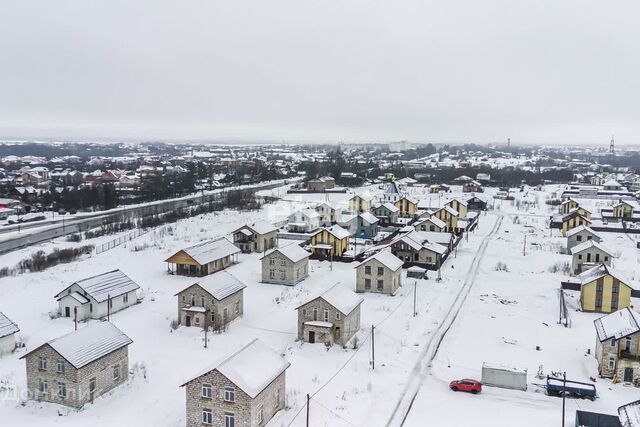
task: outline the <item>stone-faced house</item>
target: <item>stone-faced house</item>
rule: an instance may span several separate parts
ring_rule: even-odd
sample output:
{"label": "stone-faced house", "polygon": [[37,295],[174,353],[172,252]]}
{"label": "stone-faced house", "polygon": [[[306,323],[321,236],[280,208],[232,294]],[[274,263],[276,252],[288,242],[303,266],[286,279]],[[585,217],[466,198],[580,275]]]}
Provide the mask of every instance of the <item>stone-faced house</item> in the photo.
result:
{"label": "stone-faced house", "polygon": [[167,262],[168,270],[171,274],[175,274],[189,276],[205,276],[224,269],[237,262],[237,255],[242,250],[225,238],[220,238],[215,240],[205,241],[179,251],[164,261]]}
{"label": "stone-faced house", "polygon": [[287,222],[287,230],[294,232],[305,233],[318,229],[320,225],[320,214],[313,209],[309,208],[305,208],[295,212],[288,217]]}
{"label": "stone-faced house", "polygon": [[373,208],[373,213],[380,221],[380,225],[389,225],[396,224],[398,220],[400,209],[390,202],[386,202]]}
{"label": "stone-faced house", "polygon": [[324,192],[327,190],[335,188],[335,180],[333,177],[326,176],[315,179],[309,180],[307,183],[307,188],[309,192]]}
{"label": "stone-faced house", "polygon": [[635,209],[638,207],[633,203],[621,200],[620,202],[613,206],[613,210],[612,215],[615,218],[620,220],[625,219],[629,219],[633,218]]}
{"label": "stone-faced house", "polygon": [[570,229],[566,234],[567,238],[567,248],[570,252],[572,248],[584,242],[591,240],[601,243],[602,239],[600,235],[591,229],[583,225]]}
{"label": "stone-faced house", "polygon": [[81,407],[108,391],[124,383],[128,378],[128,345],[132,343],[131,339],[110,322],[96,322],[36,347],[20,358],[26,360],[27,388],[32,399],[76,407]]}
{"label": "stone-faced house", "polygon": [[441,264],[443,256],[447,253],[448,248],[440,244],[432,242],[427,239],[422,238],[419,233],[409,233],[394,240],[390,245],[391,253],[400,259],[405,263],[409,265],[415,265],[426,268],[433,269],[437,269]]}
{"label": "stone-faced house", "polygon": [[402,271],[403,261],[398,258],[388,251],[384,250],[366,259],[355,267],[356,271],[356,292],[376,292],[394,295],[402,284]]}
{"label": "stone-faced house", "polygon": [[360,307],[363,299],[350,290],[337,284],[318,296],[312,297],[296,308],[298,312],[298,339],[311,343],[325,343],[346,345],[360,327]]}
{"label": "stone-faced house", "polygon": [[329,202],[322,202],[314,208],[319,215],[319,226],[326,227],[330,226],[342,220],[342,212],[340,208],[336,206]]}
{"label": "stone-faced house", "polygon": [[348,207],[349,211],[354,212],[369,212],[371,208],[372,204],[372,199],[370,196],[360,195],[355,195],[349,199],[348,203]]}
{"label": "stone-faced house", "polygon": [[593,240],[589,240],[571,248],[572,262],[572,270],[573,274],[578,274],[588,269],[601,264],[611,266],[613,255],[611,251],[603,245]]}
{"label": "stone-faced house", "polygon": [[601,264],[582,273],[578,277],[581,284],[581,288],[580,301],[582,310],[588,312],[596,312],[609,313],[630,306],[632,289],[630,281],[625,278],[622,274],[603,264]]}
{"label": "stone-faced house", "polygon": [[379,218],[368,212],[364,212],[356,215],[340,224],[349,231],[350,235],[357,237],[357,238],[370,239],[374,238],[379,233]]}
{"label": "stone-faced house", "polygon": [[261,221],[251,224],[245,225],[239,228],[232,233],[233,237],[233,241],[236,246],[240,248],[242,252],[246,253],[257,252],[264,252],[275,247],[277,243],[277,228],[271,224],[265,221]]}
{"label": "stone-faced house", "polygon": [[305,279],[309,276],[309,270],[308,268],[310,253],[305,250],[297,244],[290,244],[290,245],[274,249],[266,254],[261,258],[262,266],[262,282],[267,283],[287,285],[294,285]]}
{"label": "stone-faced house", "polygon": [[243,290],[247,286],[227,271],[222,271],[203,278],[176,294],[178,306],[178,321],[180,325],[207,328],[211,327],[215,330],[221,330],[230,322],[243,314]]}
{"label": "stone-faced house", "polygon": [[404,196],[398,200],[394,202],[394,206],[395,206],[400,210],[399,214],[401,217],[410,218],[415,216],[417,212],[418,208],[418,202],[412,198]]}
{"label": "stone-faced house", "polygon": [[601,377],[612,378],[614,382],[622,381],[632,383],[640,379],[640,315],[631,308],[624,308],[597,319],[594,322],[597,338],[595,356],[598,362],[598,372]]}
{"label": "stone-faced house", "polygon": [[587,227],[591,227],[591,220],[584,215],[580,213],[580,208],[576,208],[570,213],[566,215],[562,218],[562,223],[561,227],[563,236],[566,237],[567,232],[572,229],[583,225]]}
{"label": "stone-faced house", "polygon": [[286,371],[290,364],[258,339],[254,340],[218,364],[205,370],[180,386],[186,390],[186,427],[216,426],[235,427],[264,427],[274,415],[285,407]]}
{"label": "stone-faced house", "polygon": [[564,215],[568,214],[573,210],[579,207],[579,203],[573,199],[572,198],[568,198],[568,199],[560,203],[560,213]]}
{"label": "stone-faced house", "polygon": [[61,316],[75,318],[79,321],[87,319],[100,319],[131,306],[137,304],[137,290],[141,287],[121,271],[118,269],[74,282],[55,296],[58,303],[58,311]]}
{"label": "stone-faced house", "polygon": [[414,227],[416,231],[445,232],[446,228],[446,223],[435,216],[431,216],[426,218],[421,219],[414,223]]}
{"label": "stone-faced house", "polygon": [[444,206],[434,212],[434,216],[442,221],[446,224],[445,231],[450,232],[455,232],[458,227],[458,220],[460,216],[459,212],[449,206]]}
{"label": "stone-faced house", "polygon": [[327,228],[322,228],[314,233],[311,238],[311,242],[312,256],[319,258],[333,258],[343,256],[348,248],[350,234],[348,230],[346,230],[338,225],[334,225]]}
{"label": "stone-faced house", "polygon": [[468,209],[468,203],[465,201],[458,199],[454,198],[446,203],[445,206],[448,206],[458,212],[458,216],[461,218],[465,218],[467,217]]}
{"label": "stone-faced house", "polygon": [[5,315],[0,311],[0,355],[7,353],[13,352],[16,346],[16,342],[15,335],[19,330],[18,326]]}

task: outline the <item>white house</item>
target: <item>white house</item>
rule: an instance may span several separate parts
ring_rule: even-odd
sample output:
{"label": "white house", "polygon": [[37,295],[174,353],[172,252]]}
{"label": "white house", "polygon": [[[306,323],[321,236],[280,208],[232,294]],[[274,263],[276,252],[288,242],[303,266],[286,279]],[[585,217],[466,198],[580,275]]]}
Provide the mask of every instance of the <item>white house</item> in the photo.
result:
{"label": "white house", "polygon": [[342,214],[341,209],[329,202],[323,202],[315,207],[316,212],[320,215],[319,222],[321,227],[327,227],[332,225],[342,220]]}
{"label": "white house", "polygon": [[588,269],[603,263],[608,266],[612,266],[612,259],[614,256],[610,249],[592,239],[584,242],[571,248],[572,262],[572,270],[574,274],[578,274]]}
{"label": "white house", "polygon": [[77,320],[94,319],[100,319],[133,305],[137,303],[137,290],[141,287],[118,269],[74,282],[55,296],[59,306],[59,313],[65,317],[74,317],[74,311],[77,310]]}
{"label": "white house", "polygon": [[287,230],[295,232],[310,232],[320,227],[320,214],[313,209],[310,208],[306,208],[295,212],[288,217]]}
{"label": "white house", "polygon": [[7,317],[0,311],[0,355],[11,352],[15,349],[16,345],[15,335],[19,330],[18,326]]}

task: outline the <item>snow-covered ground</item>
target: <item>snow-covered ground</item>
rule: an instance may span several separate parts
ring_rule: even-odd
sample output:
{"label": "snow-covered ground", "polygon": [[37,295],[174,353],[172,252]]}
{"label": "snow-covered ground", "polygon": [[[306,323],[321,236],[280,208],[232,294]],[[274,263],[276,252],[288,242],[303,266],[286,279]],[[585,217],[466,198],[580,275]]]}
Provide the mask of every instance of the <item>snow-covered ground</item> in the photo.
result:
{"label": "snow-covered ground", "polygon": [[[209,335],[209,347],[204,349],[203,332],[196,328],[170,329],[170,322],[177,317],[176,293],[198,279],[168,275],[163,260],[175,251],[204,239],[226,235],[242,224],[264,218],[276,223],[301,206],[326,200],[345,206],[350,194],[286,194],[270,189],[285,198],[256,212],[225,211],[182,220],[163,233],[150,233],[113,250],[36,273],[0,279],[0,310],[18,324],[27,349],[72,330],[73,321],[63,318],[51,320],[48,313],[56,309],[54,295],[73,281],[119,267],[142,287],[144,302],[112,316],[114,323],[135,341],[128,350],[133,376],[128,383],[80,411],[30,401],[23,405],[20,397],[25,388],[24,349],[0,358],[0,384],[10,388],[0,392],[0,420],[10,420],[10,425],[21,426],[41,424],[66,426],[115,425],[184,426],[184,390],[178,386],[186,379],[258,337],[292,363],[287,373],[287,408],[272,420],[269,426],[305,425],[304,396],[311,394],[310,418],[313,426],[385,426],[415,374],[414,368],[428,353],[453,305],[460,303],[460,310],[419,386],[419,391],[405,425],[491,426],[498,425],[558,425],[561,400],[543,395],[534,377],[541,364],[545,373],[566,370],[570,379],[587,380],[596,374],[595,359],[585,353],[594,349],[595,335],[592,322],[598,315],[571,312],[572,328],[558,326],[558,287],[563,273],[550,273],[549,267],[570,257],[557,254],[564,241],[555,229],[552,238],[546,224],[553,209],[544,203],[557,188],[549,187],[542,191],[517,192],[516,201],[489,201],[493,209],[480,217],[478,229],[470,234],[443,266],[443,282],[435,283],[433,271],[426,281],[407,280],[395,297],[364,294],[358,349],[296,343],[296,307],[309,296],[334,285],[355,289],[354,264],[311,261],[309,278],[294,287],[260,284],[260,254],[242,254],[229,271],[246,283],[244,317],[233,322],[226,333]],[[485,388],[481,396],[455,394],[448,389],[449,380],[460,377],[478,377],[483,361],[527,367],[529,371],[529,392]],[[568,409],[590,408],[612,413],[618,405],[637,399],[638,391],[598,379],[599,399],[595,402],[569,400]],[[605,234],[605,244],[621,255],[615,264],[634,280],[638,278],[638,253],[629,237]],[[434,206],[455,193],[439,199],[418,186],[407,191],[418,199],[433,197]],[[375,325],[375,370],[371,369],[371,325]],[[509,271],[495,271],[497,261],[505,262]],[[10,255],[12,260],[37,249],[32,248]],[[374,186],[357,191],[375,194],[381,190]],[[522,255],[524,232],[527,236],[526,256]],[[417,314],[412,313],[415,285]],[[458,297],[466,290],[470,291],[465,301]],[[569,300],[576,307],[576,295]]]}

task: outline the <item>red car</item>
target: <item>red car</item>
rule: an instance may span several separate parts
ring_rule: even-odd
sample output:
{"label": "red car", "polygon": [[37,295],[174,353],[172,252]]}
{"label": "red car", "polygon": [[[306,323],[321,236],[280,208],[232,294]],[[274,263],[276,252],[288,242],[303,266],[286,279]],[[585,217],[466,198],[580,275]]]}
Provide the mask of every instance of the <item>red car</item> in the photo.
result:
{"label": "red car", "polygon": [[470,379],[463,379],[451,381],[450,385],[450,389],[457,392],[458,391],[470,392],[474,394],[481,392],[482,388],[482,384],[478,381]]}

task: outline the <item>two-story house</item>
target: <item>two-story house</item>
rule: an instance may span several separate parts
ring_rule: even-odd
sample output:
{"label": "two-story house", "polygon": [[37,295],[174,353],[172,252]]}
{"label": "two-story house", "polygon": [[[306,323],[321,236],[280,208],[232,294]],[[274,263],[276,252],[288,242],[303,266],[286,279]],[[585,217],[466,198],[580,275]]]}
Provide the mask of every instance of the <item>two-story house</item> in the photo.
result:
{"label": "two-story house", "polygon": [[403,196],[394,202],[394,206],[396,206],[399,210],[399,216],[406,218],[411,218],[415,216],[417,212],[418,208],[418,202],[412,198],[407,196]]}
{"label": "two-story house", "polygon": [[306,208],[297,211],[290,215],[287,220],[287,230],[300,233],[306,233],[317,229],[320,225],[320,216],[316,210],[310,208]]}
{"label": "two-story house", "polygon": [[262,282],[267,283],[287,285],[294,285],[309,277],[309,261],[310,253],[295,243],[286,246],[274,249],[266,254],[261,258],[262,274]]}
{"label": "two-story house", "polygon": [[357,194],[349,199],[348,204],[348,211],[359,213],[364,212],[369,212],[371,208],[372,204],[372,197],[365,195],[357,195]]}
{"label": "two-story house", "polygon": [[640,314],[628,307],[608,314],[594,321],[597,336],[595,356],[598,362],[598,372],[601,377],[610,378],[615,382],[622,381],[635,384],[640,378]]}
{"label": "two-story house", "polygon": [[348,219],[344,222],[339,224],[349,231],[350,235],[364,239],[372,239],[379,233],[379,218],[368,212],[362,212]]}
{"label": "two-story house", "polygon": [[275,247],[277,243],[277,228],[271,224],[265,221],[260,221],[255,223],[245,225],[237,229],[232,233],[233,237],[233,243],[245,253],[258,252],[264,252]]}
{"label": "two-story house", "polygon": [[418,231],[445,232],[446,230],[447,224],[435,216],[432,215],[428,217],[420,219],[413,224],[415,230]]}
{"label": "two-story house", "polygon": [[631,305],[631,299],[632,287],[631,282],[627,279],[619,272],[606,265],[602,264],[581,273],[578,277],[581,284],[581,293],[580,297],[581,307],[582,311],[609,313],[627,307]]}
{"label": "two-story house", "polygon": [[590,240],[600,243],[602,242],[602,237],[597,233],[590,228],[584,225],[581,225],[570,230],[566,233],[567,241],[567,249],[569,253],[573,247],[578,245]]}
{"label": "two-story house", "polygon": [[384,293],[394,295],[402,284],[402,271],[403,261],[396,257],[389,250],[383,250],[368,258],[363,261],[355,267],[356,271],[356,292],[373,292]]}
{"label": "two-story house", "polygon": [[578,274],[601,263],[611,267],[613,256],[614,256],[611,250],[606,247],[601,243],[599,243],[594,240],[588,240],[571,248],[572,262],[572,270],[573,274]]}
{"label": "two-story house", "polygon": [[311,242],[312,256],[318,258],[322,259],[342,257],[349,247],[350,232],[346,230],[338,225],[334,225],[327,228],[322,228],[314,233],[311,238]]}
{"label": "two-story house", "polygon": [[373,208],[373,214],[380,220],[380,224],[386,226],[396,224],[398,220],[400,209],[390,202],[386,202]]}
{"label": "two-story house", "polygon": [[341,221],[342,217],[342,213],[341,209],[332,203],[328,202],[322,202],[314,208],[319,215],[319,225],[323,227],[327,227]]}

